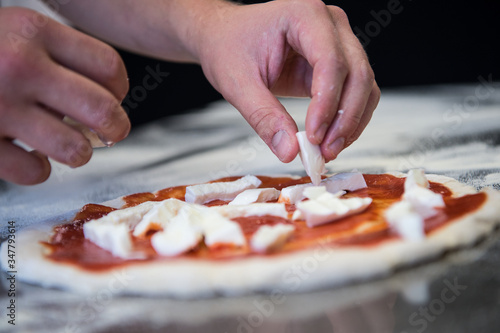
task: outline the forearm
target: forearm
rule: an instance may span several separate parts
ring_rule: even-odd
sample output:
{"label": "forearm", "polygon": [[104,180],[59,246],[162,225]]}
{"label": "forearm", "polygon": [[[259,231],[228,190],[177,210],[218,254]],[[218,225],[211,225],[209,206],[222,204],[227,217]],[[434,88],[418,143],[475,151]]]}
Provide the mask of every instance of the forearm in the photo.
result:
{"label": "forearm", "polygon": [[150,0],[146,1],[126,0],[110,0],[104,1],[74,0],[60,7],[60,13],[68,18],[78,27],[89,33],[124,49],[161,59],[190,62],[199,62],[197,46],[198,40],[209,20],[220,17],[225,7],[234,5],[223,0]]}
{"label": "forearm", "polygon": [[60,11],[82,28],[99,37],[126,49],[162,59],[200,63],[207,79],[222,96],[239,110],[249,123],[282,161],[288,162],[294,159],[299,149],[295,134],[297,130],[296,124],[275,96],[311,97],[305,121],[309,142],[320,145],[325,159],[332,160],[343,149],[357,139],[367,124],[378,102],[380,92],[374,80],[374,75],[362,46],[352,31],[347,16],[339,7],[327,6],[320,0],[278,0],[250,6],[239,6],[226,0],[116,0],[96,1],[72,0]]}

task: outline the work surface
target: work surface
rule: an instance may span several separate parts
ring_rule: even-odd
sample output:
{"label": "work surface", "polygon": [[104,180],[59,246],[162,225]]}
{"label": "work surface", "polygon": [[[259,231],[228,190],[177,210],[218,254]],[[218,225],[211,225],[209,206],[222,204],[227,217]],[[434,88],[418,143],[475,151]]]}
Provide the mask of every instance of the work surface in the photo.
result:
{"label": "work surface", "polygon": [[[288,294],[279,304],[271,302],[268,295],[258,294],[234,298],[214,298],[184,301],[166,298],[112,297],[112,292],[83,297],[57,290],[48,290],[16,281],[16,326],[9,325],[6,306],[10,300],[6,287],[8,282],[3,275],[0,290],[0,331],[7,332],[255,332],[500,332],[500,232],[496,232],[474,247],[451,253],[432,262],[401,270],[390,276],[372,281],[304,294]],[[18,232],[29,225],[50,219],[67,219],[84,204],[101,202],[134,192],[151,191],[175,185],[201,182],[229,175],[253,175],[305,174],[299,159],[289,164],[281,164],[256,135],[235,109],[225,102],[217,102],[201,110],[182,116],[167,118],[137,129],[124,141],[111,148],[97,149],[88,165],[77,170],[55,164],[49,181],[39,186],[22,187],[0,182],[0,219],[2,237],[6,236],[8,220],[14,222]],[[478,188],[490,185],[500,190],[500,86],[481,78],[476,84],[453,86],[439,86],[386,90],[371,122],[359,140],[328,165],[329,172],[358,170],[367,173],[402,171],[421,166],[428,172],[451,176]],[[282,100],[302,130],[308,100]]]}

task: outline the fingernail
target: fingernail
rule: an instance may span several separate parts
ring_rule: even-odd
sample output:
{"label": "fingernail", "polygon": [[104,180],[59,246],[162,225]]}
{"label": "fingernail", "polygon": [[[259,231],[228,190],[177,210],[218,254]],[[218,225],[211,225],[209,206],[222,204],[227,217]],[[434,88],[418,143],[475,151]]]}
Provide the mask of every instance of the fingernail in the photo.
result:
{"label": "fingernail", "polygon": [[328,128],[328,124],[324,123],[322,123],[317,129],[314,134],[314,138],[317,142],[318,144],[322,142],[326,132]]}
{"label": "fingernail", "polygon": [[341,152],[344,147],[345,142],[345,138],[341,137],[339,138],[338,138],[331,144],[328,147],[333,157],[334,156],[335,159],[340,152]]}
{"label": "fingernail", "polygon": [[115,142],[112,141],[107,139],[102,135],[98,133],[99,134],[97,134],[99,138],[102,143],[103,144],[107,147],[111,147],[115,145]]}
{"label": "fingernail", "polygon": [[281,130],[274,134],[274,135],[271,143],[274,151],[280,160],[284,159],[288,152],[289,140],[289,136],[287,132],[283,130]]}

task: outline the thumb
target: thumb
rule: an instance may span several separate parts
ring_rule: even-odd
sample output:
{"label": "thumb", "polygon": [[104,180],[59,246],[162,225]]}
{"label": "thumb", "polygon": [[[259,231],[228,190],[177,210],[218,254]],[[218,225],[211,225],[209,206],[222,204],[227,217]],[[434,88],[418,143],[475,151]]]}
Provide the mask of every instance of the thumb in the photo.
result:
{"label": "thumb", "polygon": [[286,163],[291,162],[296,156],[299,150],[298,143],[295,134],[297,131],[297,126],[295,122],[275,96],[271,93],[267,87],[257,84],[250,87],[245,87],[243,94],[239,94],[228,99],[239,111],[246,120],[280,160]]}

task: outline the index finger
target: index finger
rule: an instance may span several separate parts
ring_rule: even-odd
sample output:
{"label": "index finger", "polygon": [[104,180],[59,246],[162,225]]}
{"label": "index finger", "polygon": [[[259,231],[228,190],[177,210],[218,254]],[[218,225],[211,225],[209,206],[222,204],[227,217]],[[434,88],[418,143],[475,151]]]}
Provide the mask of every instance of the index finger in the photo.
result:
{"label": "index finger", "polygon": [[[314,9],[315,20],[296,28],[297,38],[290,41],[293,48],[304,56],[313,69],[311,88],[311,98],[306,117],[306,132],[311,143],[317,144],[321,143],[336,114],[348,72],[347,60],[344,54],[338,31],[326,6],[322,5]],[[348,20],[340,8],[335,7],[341,19]]]}
{"label": "index finger", "polygon": [[107,44],[69,27],[60,24],[50,19],[47,24],[47,29],[43,30],[43,37],[47,50],[53,59],[61,65],[90,79],[101,85],[108,90],[120,101],[124,99],[127,93],[129,86],[125,65],[117,52]]}
{"label": "index finger", "polygon": [[348,68],[349,72],[345,82],[337,112],[335,112],[335,117],[321,144],[324,157],[328,160],[334,159],[340,151],[357,139],[369,121],[378,101],[380,93],[378,87],[375,82],[374,75],[365,52],[361,44],[357,38],[353,33],[347,21],[343,22],[342,19],[338,20],[338,33],[342,42],[344,53],[348,60]]}

